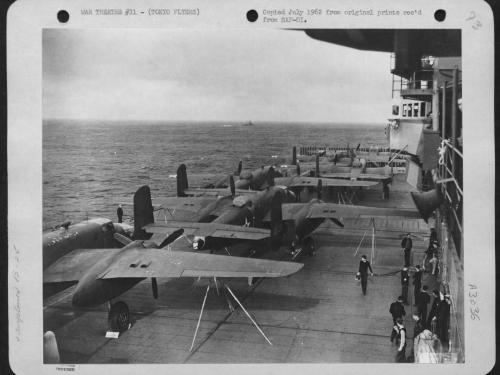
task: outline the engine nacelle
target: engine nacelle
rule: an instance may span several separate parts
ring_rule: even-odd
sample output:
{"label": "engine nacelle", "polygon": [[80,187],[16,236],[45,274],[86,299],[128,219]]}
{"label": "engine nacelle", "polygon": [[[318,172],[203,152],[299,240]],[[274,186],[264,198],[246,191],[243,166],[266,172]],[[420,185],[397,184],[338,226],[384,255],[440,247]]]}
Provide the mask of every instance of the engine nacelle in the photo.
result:
{"label": "engine nacelle", "polygon": [[206,241],[204,237],[199,236],[195,236],[194,240],[192,245],[194,250],[203,250],[205,247]]}

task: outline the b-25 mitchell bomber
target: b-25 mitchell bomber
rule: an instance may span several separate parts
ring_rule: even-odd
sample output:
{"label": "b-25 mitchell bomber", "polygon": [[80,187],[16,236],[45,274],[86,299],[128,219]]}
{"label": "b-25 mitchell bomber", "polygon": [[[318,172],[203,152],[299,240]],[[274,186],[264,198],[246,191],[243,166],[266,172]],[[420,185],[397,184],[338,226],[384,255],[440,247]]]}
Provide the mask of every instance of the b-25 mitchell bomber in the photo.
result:
{"label": "b-25 mitchell bomber", "polygon": [[[167,198],[159,199],[164,207],[170,212],[178,210],[191,212],[191,218],[187,221],[181,221],[174,217],[164,223],[156,223],[145,226],[145,230],[151,233],[168,235],[182,228],[194,237],[193,246],[196,250],[209,249],[213,251],[224,247],[219,240],[217,245],[214,237],[224,237],[223,244],[229,244],[228,239],[232,236],[240,239],[257,240],[256,234],[252,234],[255,238],[245,237],[240,237],[238,226],[255,226],[261,228],[270,226],[273,245],[266,248],[276,249],[278,245],[287,246],[293,242],[293,247],[300,246],[305,252],[310,254],[314,253],[314,242],[310,235],[325,219],[331,219],[335,224],[342,226],[341,217],[356,217],[363,214],[377,216],[412,216],[418,213],[392,209],[388,209],[327,203],[320,201],[323,180],[327,187],[332,180],[324,180],[318,178],[296,177],[284,177],[271,180],[271,185],[276,181],[285,182],[294,187],[313,187],[317,189],[318,199],[305,203],[297,203],[296,195],[284,186],[271,186],[262,191],[250,191],[243,195],[234,198],[235,188],[231,189],[232,195],[218,198],[196,197]],[[185,165],[181,165],[178,170],[178,193],[180,196],[188,184]],[[207,219],[211,217],[210,224],[200,224],[200,218]],[[230,235],[221,235],[229,230]],[[259,252],[259,246],[255,246],[255,251]],[[227,227],[215,227],[223,224]],[[370,184],[377,184],[373,182],[363,182]]]}
{"label": "b-25 mitchell bomber", "polygon": [[[248,170],[242,170],[242,161],[240,160],[238,165],[238,169],[235,174],[238,178],[235,182],[235,189],[260,190],[270,186],[269,183],[270,179],[282,175],[272,166],[262,166],[252,171]],[[225,176],[218,179],[215,183],[204,186],[206,188],[224,188],[228,187],[227,183],[228,181]]]}
{"label": "b-25 mitchell bomber", "polygon": [[[88,307],[108,303],[109,310],[108,317],[111,330],[122,331],[128,328],[130,324],[128,306],[123,302],[116,302],[111,305],[111,301],[146,278],[151,278],[154,298],[158,296],[156,278],[196,277],[213,279],[217,284],[217,278],[228,278],[241,277],[246,278],[287,276],[299,270],[304,265],[296,263],[235,257],[168,250],[166,247],[180,238],[183,234],[183,230],[177,230],[171,234],[158,246],[156,242],[148,240],[149,235],[142,229],[153,220],[153,210],[149,188],[143,185],[134,196],[134,241],[118,234],[113,236],[127,246],[120,249],[113,248],[97,249],[80,249],[69,252],[44,270],[44,283],[57,283],[78,282],[71,302],[76,307]],[[224,284],[235,300],[242,306],[228,286]]]}

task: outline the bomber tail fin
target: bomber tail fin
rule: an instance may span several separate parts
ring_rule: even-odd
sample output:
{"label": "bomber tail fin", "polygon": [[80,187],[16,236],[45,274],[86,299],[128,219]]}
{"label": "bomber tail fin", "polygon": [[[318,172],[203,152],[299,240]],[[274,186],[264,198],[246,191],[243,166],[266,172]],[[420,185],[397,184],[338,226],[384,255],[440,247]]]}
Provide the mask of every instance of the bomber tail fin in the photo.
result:
{"label": "bomber tail fin", "polygon": [[149,239],[151,236],[151,234],[146,233],[142,228],[146,225],[154,222],[153,208],[151,198],[151,194],[149,186],[146,185],[139,188],[136,192],[134,196],[134,230],[133,239]]}
{"label": "bomber tail fin", "polygon": [[274,179],[275,175],[275,171],[274,167],[270,166],[266,177],[268,187],[269,186],[274,186],[275,184]]}
{"label": "bomber tail fin", "polygon": [[182,164],[178,167],[177,172],[177,196],[180,197],[184,197],[188,196],[183,192],[188,189],[188,181],[187,177],[186,164]]}
{"label": "bomber tail fin", "polygon": [[230,175],[229,178],[229,182],[231,195],[234,199],[235,195],[235,189],[236,191],[235,186],[234,177]]}
{"label": "bomber tail fin", "polygon": [[238,168],[236,172],[235,173],[236,176],[240,176],[242,169],[242,160],[240,160],[238,164]]}

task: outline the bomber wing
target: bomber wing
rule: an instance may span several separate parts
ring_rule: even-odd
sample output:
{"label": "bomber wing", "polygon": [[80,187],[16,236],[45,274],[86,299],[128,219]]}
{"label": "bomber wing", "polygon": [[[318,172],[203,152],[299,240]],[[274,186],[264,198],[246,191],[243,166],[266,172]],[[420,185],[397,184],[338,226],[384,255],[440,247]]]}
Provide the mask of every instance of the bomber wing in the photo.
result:
{"label": "bomber wing", "polygon": [[121,249],[80,249],[67,254],[44,271],[44,283],[78,281],[89,268],[100,261],[114,256],[115,259],[108,268],[101,273],[100,278],[105,279],[119,278],[176,277],[276,277],[287,276],[296,272],[302,268],[303,264],[292,262],[277,261],[188,252],[178,252],[162,249],[135,247],[125,251]]}
{"label": "bomber wing", "polygon": [[160,205],[160,207],[172,212],[178,210],[186,211],[195,213],[215,200],[215,198],[203,197],[169,197],[158,199],[155,203]]}
{"label": "bomber wing", "polygon": [[297,213],[304,207],[308,205],[308,203],[285,203],[287,204],[282,204],[282,220],[289,220],[294,219]]}
{"label": "bomber wing", "polygon": [[[226,196],[232,193],[226,188],[194,188],[192,189],[187,189],[183,191],[185,194],[190,195],[196,197],[207,197]],[[257,193],[257,191],[248,189],[236,189],[234,194],[239,195],[252,194]]]}
{"label": "bomber wing", "polygon": [[170,234],[179,229],[184,229],[184,235],[189,235],[224,238],[230,239],[253,240],[259,240],[267,238],[270,236],[270,231],[265,229],[250,227],[242,227],[235,225],[215,223],[182,222],[178,221],[170,221],[166,223],[154,223],[146,225],[143,229],[149,233],[153,233]]}
{"label": "bomber wing", "polygon": [[[170,277],[276,277],[287,276],[296,272],[302,268],[303,264],[298,263],[267,260],[188,252],[174,252],[161,249],[147,249],[135,248],[120,257],[100,276],[104,279],[118,278]],[[137,266],[130,267],[131,263]]]}
{"label": "bomber wing", "polygon": [[305,218],[309,219],[318,218],[338,218],[339,215],[336,209],[336,204],[325,203],[321,203],[302,203],[282,204],[282,210],[283,220],[293,219],[299,210],[304,207],[308,206],[309,208],[306,214]]}
{"label": "bomber wing", "polygon": [[330,178],[337,179],[352,179],[350,178],[359,179],[385,180],[390,179],[393,177],[390,175],[377,174],[361,173],[329,173],[325,174],[322,174],[321,177],[323,178],[332,179]]}
{"label": "bomber wing", "polygon": [[312,204],[308,203],[291,203],[282,205],[282,214],[283,220],[288,220],[293,219],[298,211],[309,204],[310,208],[305,218],[331,218],[369,216],[401,216],[415,218],[421,218],[417,210],[412,210],[389,208],[383,208],[362,206],[337,204],[333,203],[316,203]]}
{"label": "bomber wing", "polygon": [[83,275],[85,273],[95,264],[99,261],[112,257],[123,249],[113,248],[111,249],[81,249],[75,250],[58,259],[55,263],[43,270],[43,283],[50,283],[67,282],[74,281],[79,281]]}
{"label": "bomber wing", "polygon": [[353,205],[348,205],[328,203],[330,210],[335,210],[338,216],[336,217],[347,217],[370,216],[401,216],[415,218],[420,218],[420,215],[417,210],[402,209],[392,208],[384,208],[363,206]]}
{"label": "bomber wing", "polygon": [[[278,185],[286,186],[290,188],[299,187],[316,187],[320,178],[312,177],[293,177],[275,178],[275,184]],[[322,187],[368,187],[373,186],[379,183],[376,181],[366,181],[339,179],[322,178]]]}

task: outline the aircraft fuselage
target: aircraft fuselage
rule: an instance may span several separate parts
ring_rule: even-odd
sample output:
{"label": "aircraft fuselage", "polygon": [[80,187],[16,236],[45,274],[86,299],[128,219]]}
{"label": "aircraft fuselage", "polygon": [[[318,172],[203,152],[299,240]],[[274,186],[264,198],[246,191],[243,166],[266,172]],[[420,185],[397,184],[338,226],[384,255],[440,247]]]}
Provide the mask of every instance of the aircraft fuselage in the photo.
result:
{"label": "aircraft fuselage", "polygon": [[274,176],[274,168],[271,166],[262,167],[251,172],[249,171],[245,171],[241,172],[239,178],[235,183],[235,189],[248,189],[257,190],[261,189],[270,178]]}
{"label": "aircraft fuselage", "polygon": [[116,243],[113,236],[115,232],[125,234],[124,226],[120,224],[115,224],[109,219],[100,218],[98,219],[91,219],[87,221],[68,226],[67,229],[62,227],[54,231],[44,233],[43,238],[43,267],[44,269],[61,257],[70,252],[76,249],[87,248],[108,248],[115,247]]}

